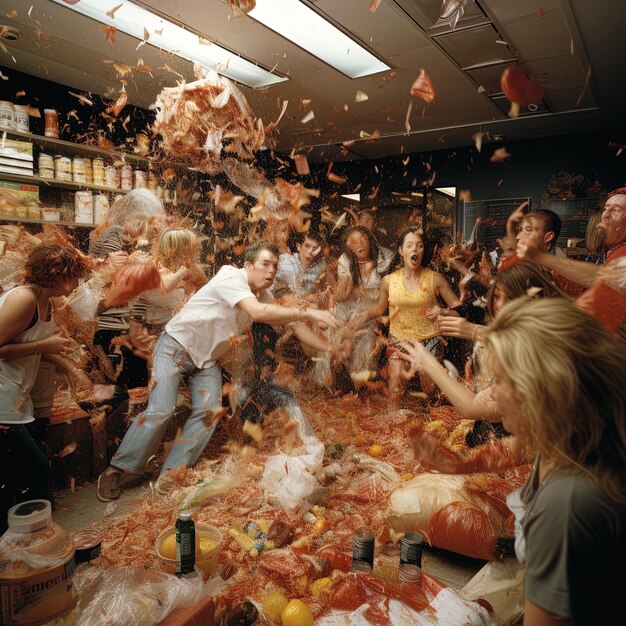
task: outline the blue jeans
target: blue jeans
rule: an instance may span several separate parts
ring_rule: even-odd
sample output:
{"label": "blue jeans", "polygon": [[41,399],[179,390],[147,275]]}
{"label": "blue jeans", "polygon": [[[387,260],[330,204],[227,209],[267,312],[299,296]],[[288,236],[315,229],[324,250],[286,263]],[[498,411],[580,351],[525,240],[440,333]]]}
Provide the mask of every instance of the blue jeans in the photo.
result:
{"label": "blue jeans", "polygon": [[191,466],[197,461],[214,433],[216,423],[212,416],[213,411],[221,408],[222,375],[220,366],[216,364],[205,368],[197,368],[184,347],[164,331],[160,336],[154,350],[151,388],[146,410],[134,419],[111,463],[114,467],[136,473],[143,471],[149,458],[156,453],[167,426],[175,411],[179,386],[182,379],[186,377],[191,396],[191,413],[165,460],[161,473],[180,466]]}

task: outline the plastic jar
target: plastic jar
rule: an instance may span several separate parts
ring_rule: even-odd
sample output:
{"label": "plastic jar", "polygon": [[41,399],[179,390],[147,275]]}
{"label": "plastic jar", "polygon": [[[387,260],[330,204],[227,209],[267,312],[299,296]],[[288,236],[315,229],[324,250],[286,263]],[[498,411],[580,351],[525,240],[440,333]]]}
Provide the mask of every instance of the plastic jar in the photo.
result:
{"label": "plastic jar", "polygon": [[80,183],[86,183],[85,164],[83,157],[74,157],[72,160],[72,181]]}
{"label": "plastic jar", "polygon": [[14,130],[16,129],[15,122],[15,109],[13,103],[6,101],[0,101],[0,127],[7,129]]}
{"label": "plastic jar", "polygon": [[54,109],[44,109],[44,123],[45,127],[44,134],[47,137],[55,138],[59,138],[59,124],[57,111]]}
{"label": "plastic jar", "polygon": [[121,168],[120,173],[120,188],[123,190],[131,190],[133,187],[133,173],[132,166],[126,162]]}
{"label": "plastic jar", "polygon": [[118,168],[112,165],[107,165],[104,170],[104,185],[108,187],[119,188],[119,173]]}
{"label": "plastic jar", "polygon": [[29,131],[29,117],[26,106],[14,104],[15,122],[15,127],[17,131],[28,133]]}
{"label": "plastic jar", "polygon": [[75,222],[85,224],[93,224],[94,220],[94,210],[93,195],[91,191],[80,190],[75,193]]}
{"label": "plastic jar", "polygon": [[54,160],[52,156],[44,153],[40,153],[38,157],[38,174],[40,178],[50,179],[54,178]]}
{"label": "plastic jar", "polygon": [[142,170],[137,169],[134,173],[134,189],[146,188],[148,187],[147,178],[146,172]]}
{"label": "plastic jar", "polygon": [[104,162],[102,158],[94,158],[92,161],[92,181],[94,185],[104,186],[105,180],[105,175]]}
{"label": "plastic jar", "polygon": [[72,163],[71,158],[60,155],[56,155],[54,159],[54,172],[56,180],[67,181],[72,181]]}
{"label": "plastic jar", "polygon": [[52,519],[51,504],[46,500],[33,500],[13,506],[8,513],[8,529],[0,539],[0,622],[6,625],[21,626],[44,623],[53,624],[61,619],[69,621],[74,612],[77,596],[72,580],[75,568],[74,549],[66,534]]}
{"label": "plastic jar", "polygon": [[98,225],[102,223],[109,209],[109,200],[106,194],[100,193],[94,196],[94,224]]}
{"label": "plastic jar", "polygon": [[85,180],[86,184],[92,184],[93,180],[92,161],[88,158],[84,158]]}

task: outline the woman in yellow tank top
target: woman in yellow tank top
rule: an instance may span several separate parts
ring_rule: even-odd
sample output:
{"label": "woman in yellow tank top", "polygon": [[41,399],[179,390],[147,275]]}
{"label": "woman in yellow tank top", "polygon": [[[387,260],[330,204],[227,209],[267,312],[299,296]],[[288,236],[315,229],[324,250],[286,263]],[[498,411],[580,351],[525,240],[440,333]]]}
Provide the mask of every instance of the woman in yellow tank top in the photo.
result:
{"label": "woman in yellow tank top", "polygon": [[[390,330],[390,344],[403,340],[410,339],[420,341],[431,350],[435,350],[439,343],[439,331],[436,319],[441,310],[438,304],[438,296],[442,297],[451,310],[462,305],[444,276],[426,267],[430,261],[430,254],[426,252],[425,238],[420,228],[412,228],[405,231],[398,240],[395,257],[389,267],[400,267],[382,279],[378,302],[366,313],[356,319],[353,326],[359,327],[368,321],[382,316],[389,308]],[[388,410],[394,411],[399,409],[406,383],[403,373],[406,368],[404,362],[390,351],[389,360],[389,383]],[[431,394],[436,388],[427,376],[420,374],[420,382],[425,393]]]}

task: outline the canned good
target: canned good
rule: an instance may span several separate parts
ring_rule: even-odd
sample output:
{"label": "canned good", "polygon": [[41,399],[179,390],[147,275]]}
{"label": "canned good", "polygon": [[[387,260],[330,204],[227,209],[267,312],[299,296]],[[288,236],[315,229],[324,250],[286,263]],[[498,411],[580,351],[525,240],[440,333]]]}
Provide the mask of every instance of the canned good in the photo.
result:
{"label": "canned good", "polygon": [[105,182],[105,168],[103,159],[99,158],[94,158],[92,161],[92,181],[94,185],[104,186]]}
{"label": "canned good", "polygon": [[123,190],[131,190],[133,187],[133,172],[131,164],[125,164],[121,166],[120,175],[120,188]]}
{"label": "canned good", "polygon": [[106,165],[104,169],[104,185],[108,187],[119,188],[119,173],[118,168],[112,165]]}
{"label": "canned good", "polygon": [[352,569],[356,571],[368,572],[373,569],[374,553],[375,534],[370,528],[360,528],[355,531],[352,538],[352,548],[353,552],[352,565]]}
{"label": "canned good", "polygon": [[91,191],[82,190],[75,193],[75,223],[93,224],[94,220],[94,210],[93,195]]}
{"label": "canned good", "polygon": [[29,117],[26,106],[20,105],[14,105],[15,119],[15,127],[17,131],[29,133]]}
{"label": "canned good", "polygon": [[71,158],[60,155],[56,155],[54,159],[54,175],[57,180],[68,181],[72,181],[72,163]]}
{"label": "canned good", "polygon": [[424,538],[419,532],[406,532],[400,543],[400,566],[399,575],[400,579],[411,582],[415,582],[419,580],[421,573],[421,567]]}
{"label": "canned good", "polygon": [[195,525],[189,511],[182,511],[179,515],[175,525],[176,533],[176,575],[181,576],[194,571],[195,563]]}
{"label": "canned good", "polygon": [[101,534],[98,530],[90,529],[77,531],[72,534],[70,538],[75,550],[75,561],[76,565],[83,563],[90,563],[93,565],[98,565],[100,561],[101,549]]}
{"label": "canned good", "polygon": [[0,127],[12,130],[16,130],[15,119],[15,111],[13,103],[6,101],[0,101]]}
{"label": "canned good", "polygon": [[93,180],[92,164],[91,159],[87,158],[84,158],[85,178],[85,182],[88,184],[92,184]]}
{"label": "canned good", "polygon": [[57,111],[54,109],[44,109],[44,127],[45,125],[44,136],[54,138],[59,138],[59,124]]}
{"label": "canned good", "polygon": [[148,188],[146,172],[142,170],[135,170],[134,177],[134,189],[144,188]]}
{"label": "canned good", "polygon": [[50,179],[54,178],[54,160],[52,156],[44,153],[40,153],[38,157],[38,174],[40,178],[45,178]]}
{"label": "canned good", "polygon": [[42,219],[45,221],[60,221],[60,212],[58,209],[46,208],[41,208]]}
{"label": "canned good", "polygon": [[72,178],[74,182],[82,183],[86,183],[85,163],[83,158],[79,157],[74,157],[72,160]]}
{"label": "canned good", "polygon": [[101,224],[103,221],[108,211],[109,207],[109,202],[108,197],[104,194],[101,193],[94,196],[94,224]]}

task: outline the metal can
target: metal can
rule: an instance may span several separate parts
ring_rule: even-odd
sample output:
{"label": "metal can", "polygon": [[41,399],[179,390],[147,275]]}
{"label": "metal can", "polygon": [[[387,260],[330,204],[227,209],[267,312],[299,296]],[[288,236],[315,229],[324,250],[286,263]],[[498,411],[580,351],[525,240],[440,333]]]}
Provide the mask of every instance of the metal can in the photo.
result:
{"label": "metal can", "polygon": [[92,529],[87,529],[74,532],[71,536],[71,541],[75,550],[75,561],[76,565],[83,563],[90,563],[97,566],[100,562],[101,550],[101,534],[98,530]]}
{"label": "metal can", "polygon": [[44,109],[44,128],[45,126],[44,134],[46,137],[55,138],[59,138],[59,124],[57,111],[54,109]]}
{"label": "metal can", "polygon": [[71,158],[60,155],[56,155],[54,159],[54,171],[56,180],[68,181],[72,181],[72,163]]}
{"label": "metal can", "polygon": [[415,582],[419,580],[421,573],[421,567],[424,539],[423,535],[417,532],[406,532],[400,543],[400,566],[399,575],[400,579],[410,582]]}
{"label": "metal can", "polygon": [[91,191],[80,190],[75,193],[75,223],[94,224],[94,211],[93,196]]}
{"label": "metal can", "polygon": [[176,575],[181,576],[194,571],[195,561],[195,526],[189,511],[184,511],[179,514],[176,524]]}
{"label": "metal can", "polygon": [[49,155],[44,153],[40,153],[38,157],[38,174],[40,178],[50,179],[54,178],[54,161],[53,157]]}
{"label": "metal can", "polygon": [[85,166],[84,159],[80,157],[74,157],[72,160],[72,178],[74,182],[82,183],[86,183],[86,179]]}
{"label": "metal can", "polygon": [[14,130],[16,129],[15,120],[15,111],[13,103],[6,101],[0,101],[0,127],[7,129]]}
{"label": "metal can", "polygon": [[352,538],[352,548],[353,552],[352,563],[352,569],[355,571],[368,572],[373,569],[374,553],[375,534],[370,528],[360,528],[355,531]]}
{"label": "metal can", "polygon": [[133,174],[132,165],[126,163],[121,167],[120,174],[120,188],[123,190],[131,190],[133,187]]}
{"label": "metal can", "polygon": [[148,187],[147,180],[146,172],[142,170],[137,169],[134,173],[134,189],[146,188]]}
{"label": "metal can", "polygon": [[14,104],[15,122],[15,127],[17,131],[28,133],[29,131],[29,117],[26,106]]}

